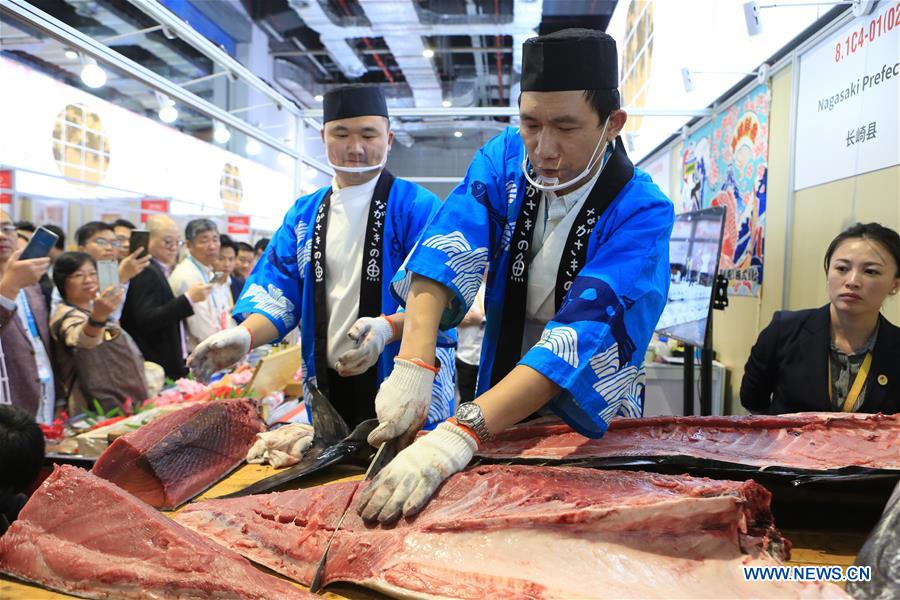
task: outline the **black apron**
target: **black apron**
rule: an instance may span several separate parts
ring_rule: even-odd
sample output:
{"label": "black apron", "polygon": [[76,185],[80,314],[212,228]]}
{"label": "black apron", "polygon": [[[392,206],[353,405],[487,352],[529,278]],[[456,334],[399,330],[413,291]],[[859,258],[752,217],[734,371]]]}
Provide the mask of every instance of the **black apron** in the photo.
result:
{"label": "black apron", "polygon": [[[528,183],[511,242],[511,252],[497,352],[491,372],[491,386],[496,385],[514,368],[521,358],[526,308],[528,270],[532,258],[530,251],[536,214],[541,199],[540,190]],[[585,263],[590,236],[596,223],[625,185],[633,178],[634,167],[626,153],[621,138],[617,138],[614,150],[578,214],[568,234],[558,269],[555,288],[555,307],[558,312],[578,273]],[[534,180],[534,172],[530,169],[529,173]]]}
{"label": "black apron", "polygon": [[[364,420],[376,417],[374,401],[378,386],[378,363],[362,374],[352,377],[341,377],[327,363],[327,346],[329,335],[346,335],[346,332],[328,332],[327,295],[325,283],[325,258],[326,236],[331,193],[329,189],[320,205],[315,218],[311,252],[314,297],[315,301],[315,369],[318,388],[330,401],[351,429]],[[370,203],[363,253],[358,317],[378,317],[382,311],[382,244],[389,197],[394,178],[387,170],[383,170],[378,179]]]}

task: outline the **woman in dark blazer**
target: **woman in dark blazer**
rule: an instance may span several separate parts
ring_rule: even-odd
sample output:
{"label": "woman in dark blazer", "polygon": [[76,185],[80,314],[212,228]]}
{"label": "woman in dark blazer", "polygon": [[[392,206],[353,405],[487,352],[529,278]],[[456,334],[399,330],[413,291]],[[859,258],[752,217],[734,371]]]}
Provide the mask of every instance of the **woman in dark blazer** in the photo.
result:
{"label": "woman in dark blazer", "polygon": [[824,411],[874,413],[900,413],[900,330],[879,313],[885,298],[900,291],[900,236],[894,231],[875,223],[855,225],[837,236],[828,247],[824,261],[830,303],[818,309],[776,312],[771,323],[761,332],[746,364],[741,387],[741,404],[752,413],[778,414],[809,411]]}

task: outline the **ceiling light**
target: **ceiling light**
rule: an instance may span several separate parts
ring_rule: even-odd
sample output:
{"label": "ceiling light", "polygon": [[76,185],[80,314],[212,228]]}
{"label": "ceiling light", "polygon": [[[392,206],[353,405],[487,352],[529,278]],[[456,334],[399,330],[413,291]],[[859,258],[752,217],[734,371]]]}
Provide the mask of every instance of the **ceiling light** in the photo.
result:
{"label": "ceiling light", "polygon": [[76,60],[78,57],[78,53],[75,51],[71,49],[66,49],[64,54],[67,59],[72,60]]}
{"label": "ceiling light", "polygon": [[461,138],[463,134],[461,131],[457,130],[458,131],[454,131],[453,135],[457,138]]}
{"label": "ceiling light", "polygon": [[83,66],[80,75],[81,80],[87,87],[95,89],[103,87],[107,80],[107,74],[97,63],[95,59],[91,57],[82,57]]}
{"label": "ceiling light", "polygon": [[452,107],[452,102],[449,100],[444,100],[443,102],[442,100],[442,105],[444,108],[448,108]]}
{"label": "ceiling light", "polygon": [[213,138],[216,143],[224,145],[230,140],[231,136],[230,130],[226,126],[220,122],[215,122],[214,127],[213,134]]}
{"label": "ceiling light", "polygon": [[324,96],[320,94],[314,96],[314,100],[317,102],[321,102],[324,100]]}
{"label": "ceiling light", "polygon": [[159,108],[158,113],[159,119],[164,123],[170,124],[176,121],[178,117],[178,112],[175,106],[175,102],[167,96],[159,92],[155,92]]}
{"label": "ceiling light", "polygon": [[429,48],[427,48],[422,52],[422,56],[426,58],[432,58],[435,54],[433,50]]}
{"label": "ceiling light", "polygon": [[158,115],[161,121],[165,123],[170,124],[176,121],[178,117],[178,111],[173,104],[167,104],[159,110]]}
{"label": "ceiling light", "polygon": [[257,156],[261,151],[261,146],[257,140],[253,139],[249,139],[246,144],[245,149],[247,156]]}

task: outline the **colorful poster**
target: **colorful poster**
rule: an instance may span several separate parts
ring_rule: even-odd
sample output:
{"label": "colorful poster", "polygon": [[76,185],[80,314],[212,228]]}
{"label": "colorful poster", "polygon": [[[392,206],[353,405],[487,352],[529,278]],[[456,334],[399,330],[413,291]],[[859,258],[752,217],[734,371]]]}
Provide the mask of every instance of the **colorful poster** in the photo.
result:
{"label": "colorful poster", "polygon": [[682,151],[681,188],[676,210],[682,212],[720,205],[727,209],[719,268],[719,273],[729,279],[729,295],[758,296],[763,277],[763,264],[768,144],[768,118],[770,103],[770,93],[767,85],[761,85],[706,125],[687,138]]}

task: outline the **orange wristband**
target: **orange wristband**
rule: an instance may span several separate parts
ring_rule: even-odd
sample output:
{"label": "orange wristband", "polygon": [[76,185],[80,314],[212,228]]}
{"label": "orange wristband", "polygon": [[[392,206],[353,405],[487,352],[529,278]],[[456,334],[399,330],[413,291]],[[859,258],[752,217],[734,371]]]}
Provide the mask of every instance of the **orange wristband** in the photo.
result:
{"label": "orange wristband", "polygon": [[429,365],[422,360],[417,358],[412,359],[402,359],[417,365],[418,366],[425,368],[431,371],[436,374],[438,374],[440,369],[437,366]]}
{"label": "orange wristband", "polygon": [[393,339],[399,339],[399,337],[398,332],[396,326],[392,320],[385,315],[383,314],[379,316],[388,322],[391,328],[393,336]]}
{"label": "orange wristband", "polygon": [[475,442],[476,446],[480,446],[482,442],[474,430],[467,426],[458,422],[458,420],[454,417],[448,418],[448,422],[458,427],[467,433]]}

